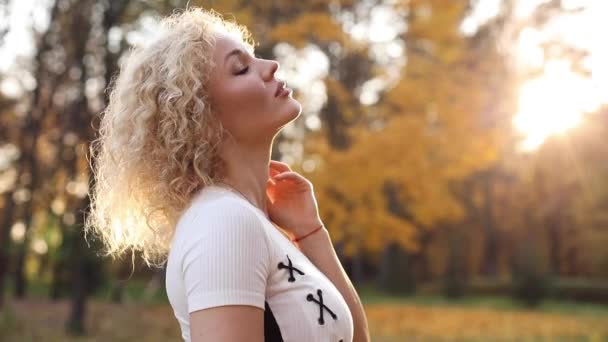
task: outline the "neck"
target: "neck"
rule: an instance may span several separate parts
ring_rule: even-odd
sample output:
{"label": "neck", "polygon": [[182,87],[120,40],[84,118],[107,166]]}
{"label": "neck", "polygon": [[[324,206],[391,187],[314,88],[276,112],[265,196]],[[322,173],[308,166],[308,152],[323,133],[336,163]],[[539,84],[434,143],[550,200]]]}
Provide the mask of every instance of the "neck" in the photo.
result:
{"label": "neck", "polygon": [[272,143],[259,146],[255,146],[243,144],[237,144],[231,141],[225,144],[222,149],[222,158],[226,164],[226,173],[221,182],[233,188],[240,193],[252,204],[261,210],[268,217],[266,190],[267,184],[269,177],[269,165]]}

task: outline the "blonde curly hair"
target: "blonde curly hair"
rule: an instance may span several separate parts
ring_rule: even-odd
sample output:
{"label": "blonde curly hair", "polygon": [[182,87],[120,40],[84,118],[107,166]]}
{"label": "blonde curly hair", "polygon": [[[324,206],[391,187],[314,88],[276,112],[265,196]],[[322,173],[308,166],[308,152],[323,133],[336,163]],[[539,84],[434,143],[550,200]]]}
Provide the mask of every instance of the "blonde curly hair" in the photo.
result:
{"label": "blonde curly hair", "polygon": [[253,52],[253,43],[250,32],[244,27],[226,19],[216,11],[191,8],[163,19],[160,24],[161,32],[152,43],[132,49],[112,87],[107,108],[100,116],[99,136],[92,143],[90,148],[95,185],[90,194],[91,203],[90,212],[85,221],[85,234],[92,231],[103,243],[105,256],[119,257],[128,251],[139,252],[147,265],[161,267],[166,261],[177,220],[197,192],[222,178],[225,167],[218,154],[226,132],[213,112],[207,91],[210,72],[214,66],[212,57],[217,33],[227,34],[240,40]]}

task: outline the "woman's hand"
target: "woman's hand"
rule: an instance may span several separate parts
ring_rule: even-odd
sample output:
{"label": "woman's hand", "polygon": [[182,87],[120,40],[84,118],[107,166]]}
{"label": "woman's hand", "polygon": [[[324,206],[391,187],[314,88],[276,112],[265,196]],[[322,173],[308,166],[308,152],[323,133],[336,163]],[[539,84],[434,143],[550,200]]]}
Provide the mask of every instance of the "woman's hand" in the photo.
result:
{"label": "woman's hand", "polygon": [[317,203],[314,195],[312,183],[301,175],[291,170],[286,163],[270,160],[269,177],[266,190],[268,211],[271,220],[284,229],[299,237],[320,226],[322,222],[319,216]]}

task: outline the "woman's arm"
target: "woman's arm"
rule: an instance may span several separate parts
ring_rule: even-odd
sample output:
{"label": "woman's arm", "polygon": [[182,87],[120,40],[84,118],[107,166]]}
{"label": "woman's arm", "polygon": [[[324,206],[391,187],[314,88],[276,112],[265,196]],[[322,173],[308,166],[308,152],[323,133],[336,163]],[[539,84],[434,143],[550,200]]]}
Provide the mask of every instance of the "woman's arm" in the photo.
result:
{"label": "woman's arm", "polygon": [[343,268],[336,254],[327,229],[323,228],[321,230],[301,240],[297,243],[301,250],[317,268],[329,278],[343,296],[351,312],[354,327],[353,342],[369,342],[370,340],[368,324],[361,301],[355,289]]}
{"label": "woman's arm", "polygon": [[190,330],[191,342],[233,342],[241,341],[262,342],[264,339],[264,311],[258,307],[243,305],[229,305],[210,308],[193,312],[190,315]]}

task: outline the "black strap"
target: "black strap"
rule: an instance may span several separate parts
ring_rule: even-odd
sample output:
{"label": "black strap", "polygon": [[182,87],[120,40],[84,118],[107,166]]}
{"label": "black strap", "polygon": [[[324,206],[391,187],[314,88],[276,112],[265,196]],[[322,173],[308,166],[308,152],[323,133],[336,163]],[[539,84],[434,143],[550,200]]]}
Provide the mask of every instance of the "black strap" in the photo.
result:
{"label": "black strap", "polygon": [[268,302],[265,302],[264,321],[264,328],[265,342],[283,342],[283,339],[280,330],[273,313],[268,304]]}

